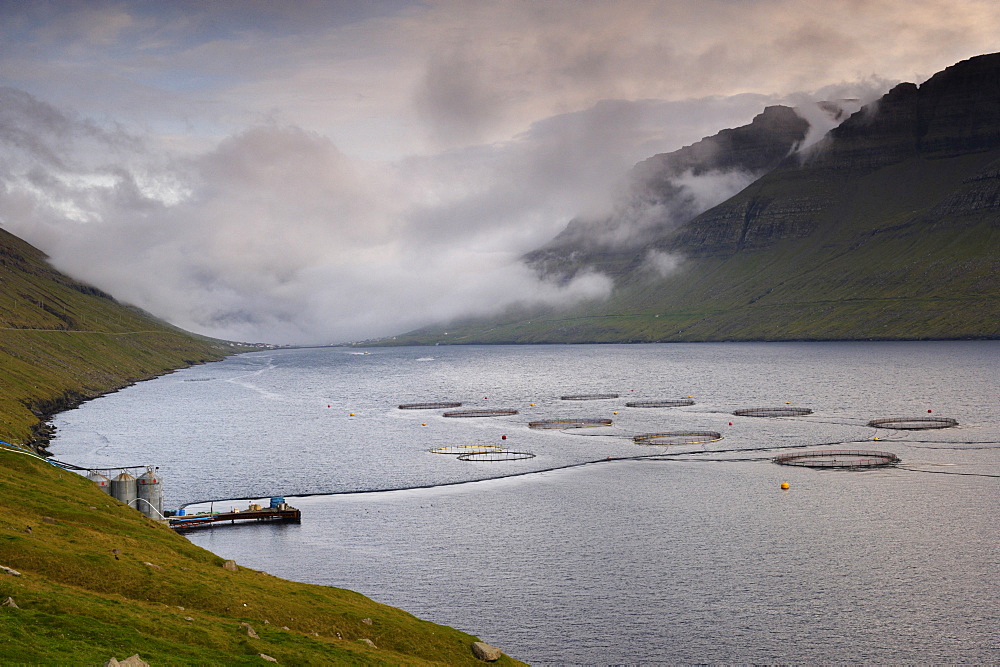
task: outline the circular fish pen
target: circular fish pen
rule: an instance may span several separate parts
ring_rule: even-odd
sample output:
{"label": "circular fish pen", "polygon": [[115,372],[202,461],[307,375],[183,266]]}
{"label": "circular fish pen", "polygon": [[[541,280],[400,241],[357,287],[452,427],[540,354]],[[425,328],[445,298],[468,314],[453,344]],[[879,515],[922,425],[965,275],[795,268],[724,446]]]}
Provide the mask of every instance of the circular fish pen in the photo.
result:
{"label": "circular fish pen", "polygon": [[619,394],[584,394],[582,395],[569,395],[560,397],[561,400],[585,401],[588,400],[599,400],[619,398]]}
{"label": "circular fish pen", "polygon": [[475,409],[448,411],[443,413],[443,417],[461,418],[476,417],[506,416],[519,414],[516,409],[499,408],[501,409]]}
{"label": "circular fish pen", "polygon": [[832,450],[828,451],[800,452],[782,455],[772,458],[773,462],[782,465],[815,468],[845,468],[849,469],[870,468],[888,466],[897,464],[901,461],[895,454],[881,451],[861,450]]}
{"label": "circular fish pen", "polygon": [[813,413],[812,409],[799,407],[765,407],[763,408],[752,408],[736,410],[732,413],[737,416],[768,417],[803,416]]}
{"label": "circular fish pen", "polygon": [[405,410],[435,409],[446,409],[459,407],[463,404],[460,402],[428,402],[424,403],[399,404],[398,409]]}
{"label": "circular fish pen", "polygon": [[611,426],[613,422],[611,419],[597,418],[582,418],[580,419],[554,419],[533,421],[528,423],[528,427],[534,429],[562,429]]}
{"label": "circular fish pen", "polygon": [[455,445],[436,447],[428,450],[430,453],[452,455],[477,454],[491,452],[503,451],[503,447],[498,445],[473,445]]}
{"label": "circular fish pen", "polygon": [[516,461],[534,458],[536,454],[529,452],[525,452],[504,450],[499,451],[483,452],[463,454],[457,458],[462,461],[485,462]]}
{"label": "circular fish pen", "polygon": [[626,407],[650,408],[690,406],[696,403],[690,399],[665,399],[663,400],[647,400],[626,402]]}
{"label": "circular fish pen", "polygon": [[675,432],[650,433],[634,436],[633,440],[636,444],[645,445],[677,445],[700,444],[708,443],[718,441],[722,439],[721,433],[713,431],[682,431]]}
{"label": "circular fish pen", "polygon": [[916,418],[881,418],[872,420],[868,422],[868,426],[878,428],[909,430],[936,429],[953,427],[958,425],[957,420],[951,418],[933,417],[918,417]]}

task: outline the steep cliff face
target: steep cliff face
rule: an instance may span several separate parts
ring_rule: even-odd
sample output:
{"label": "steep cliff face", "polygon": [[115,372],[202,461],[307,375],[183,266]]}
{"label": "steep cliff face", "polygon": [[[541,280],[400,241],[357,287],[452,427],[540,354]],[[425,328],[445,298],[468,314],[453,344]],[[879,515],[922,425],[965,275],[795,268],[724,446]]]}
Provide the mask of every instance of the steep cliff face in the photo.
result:
{"label": "steep cliff face", "polygon": [[928,158],[951,157],[969,153],[988,151],[1000,148],[1000,54],[989,54],[963,61],[937,74],[920,86],[918,105],[917,151]]}
{"label": "steep cliff face", "polygon": [[[745,126],[726,130],[673,152],[654,156],[636,165],[628,176],[628,188],[618,197],[611,214],[597,218],[576,218],[550,244],[525,256],[525,261],[543,275],[567,279],[580,270],[597,268],[603,272],[619,275],[634,269],[636,250],[729,196],[779,164],[804,140],[810,124],[787,106],[770,106]],[[694,180],[714,178],[712,187],[717,194],[715,200],[696,195],[691,185]],[[835,106],[829,113],[838,112]]]}
{"label": "steep cliff face", "polygon": [[899,84],[875,104],[855,114],[831,132],[810,166],[851,172],[855,175],[918,156],[930,159],[938,159],[991,150],[1000,147],[1000,59],[993,53],[963,61],[938,73],[919,86],[909,83]]}
{"label": "steep cliff face", "polygon": [[[896,86],[874,104],[868,106],[853,115],[831,131],[806,160],[806,165],[811,168],[858,174],[901,161],[917,154],[919,127],[919,88],[911,83],[904,83]],[[789,169],[793,169],[799,165],[784,165]]]}
{"label": "steep cliff face", "polygon": [[661,236],[651,245],[697,256],[725,256],[745,250],[764,248],[790,240],[805,238],[839,228],[844,206],[870,187],[873,201],[865,204],[875,229],[888,217],[898,224],[941,224],[945,218],[976,218],[997,209],[997,182],[992,153],[1000,149],[1000,55],[987,55],[968,60],[942,71],[920,86],[908,83],[898,85],[876,103],[856,113],[836,128],[806,158],[791,157],[743,192],[700,216],[675,233]]}
{"label": "steep cliff face", "polygon": [[686,173],[700,175],[712,171],[730,171],[737,170],[760,174],[774,168],[804,139],[810,124],[789,107],[778,105],[767,107],[746,126],[721,131],[696,143],[673,152],[654,156],[638,164],[633,170],[633,180],[644,184],[655,191],[664,187],[668,190],[674,179]]}

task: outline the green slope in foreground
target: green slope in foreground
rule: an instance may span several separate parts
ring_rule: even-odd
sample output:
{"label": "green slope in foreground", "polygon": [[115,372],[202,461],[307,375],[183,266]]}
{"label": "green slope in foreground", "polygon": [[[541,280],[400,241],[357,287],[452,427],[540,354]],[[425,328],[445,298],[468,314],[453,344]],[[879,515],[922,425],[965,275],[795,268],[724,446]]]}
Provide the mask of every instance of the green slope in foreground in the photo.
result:
{"label": "green slope in foreground", "polygon": [[[223,568],[224,560],[106,495],[81,476],[64,471],[30,455],[0,448],[0,565],[18,571],[19,577],[0,571],[0,602],[12,598],[17,607],[0,606],[0,663],[101,664],[113,656],[122,659],[137,653],[150,664],[265,664],[262,653],[285,665],[374,664],[409,665],[438,664],[481,664],[470,651],[476,637],[429,622],[347,590],[291,582],[240,566],[235,572]],[[250,637],[242,623],[248,623],[259,638]],[[496,664],[521,664],[504,656]]]}
{"label": "green slope in foreground", "polygon": [[[224,569],[222,559],[104,494],[86,479],[21,451],[0,446],[0,565],[21,573],[18,577],[0,569],[0,604],[10,596],[18,607],[0,606],[0,664],[102,664],[112,656],[122,659],[137,653],[150,664],[266,664],[260,653],[290,665],[369,664],[478,664],[470,649],[475,637],[415,617],[346,590],[290,582],[242,567],[235,572]],[[195,336],[158,321],[52,269],[38,250],[0,229],[0,441],[39,446],[47,441],[43,417],[84,400],[186,365],[214,360],[246,348]],[[259,638],[251,638],[240,623],[249,623]],[[497,664],[520,664],[504,656]]]}

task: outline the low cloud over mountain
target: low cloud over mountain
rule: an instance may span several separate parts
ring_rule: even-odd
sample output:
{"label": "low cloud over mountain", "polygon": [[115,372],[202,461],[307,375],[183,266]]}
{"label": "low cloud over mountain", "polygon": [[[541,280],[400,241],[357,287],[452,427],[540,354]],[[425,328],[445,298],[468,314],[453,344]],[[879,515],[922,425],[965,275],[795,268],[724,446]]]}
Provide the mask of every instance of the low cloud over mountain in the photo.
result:
{"label": "low cloud over mountain", "polygon": [[[850,0],[832,0],[819,15],[812,6],[786,0],[733,3],[723,0],[501,3],[389,0],[366,3],[140,3],[99,0],[86,3],[0,3],[0,150],[0,225],[46,250],[60,268],[189,329],[220,336],[285,342],[326,342],[390,334],[438,319],[493,312],[522,301],[568,303],[605,294],[610,282],[593,271],[542,281],[518,259],[555,238],[571,220],[601,220],[618,211],[634,223],[604,231],[627,237],[668,216],[686,216],[661,199],[640,207],[620,194],[631,166],[751,119],[777,103],[804,109],[810,100],[871,99],[901,80],[919,81],[941,67],[984,50],[995,40],[1000,20],[990,2],[927,0],[860,6]],[[745,185],[748,174],[721,170],[673,179],[695,210]],[[821,137],[836,122],[817,110],[804,145]],[[672,264],[658,256],[649,265],[660,272]]]}

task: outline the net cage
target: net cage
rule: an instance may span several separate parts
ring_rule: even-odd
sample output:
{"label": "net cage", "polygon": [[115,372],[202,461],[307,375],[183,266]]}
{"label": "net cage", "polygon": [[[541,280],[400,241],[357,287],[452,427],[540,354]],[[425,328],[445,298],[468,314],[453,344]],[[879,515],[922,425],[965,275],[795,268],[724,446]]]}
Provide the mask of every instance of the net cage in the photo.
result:
{"label": "net cage", "polygon": [[802,416],[811,414],[813,411],[808,408],[784,406],[786,407],[768,407],[741,409],[733,412],[733,414],[738,416],[767,417]]}
{"label": "net cage", "polygon": [[633,440],[636,444],[645,445],[672,445],[703,444],[717,441],[722,439],[721,433],[713,431],[678,431],[674,432],[649,433],[634,436]]}
{"label": "net cage", "polygon": [[459,407],[463,404],[460,402],[426,402],[422,403],[416,403],[400,404],[397,409],[406,410],[437,409],[446,409]]}
{"label": "net cage", "polygon": [[600,418],[570,418],[568,419],[550,419],[533,421],[529,422],[528,427],[534,429],[562,429],[612,426],[612,419]]}
{"label": "net cage", "polygon": [[606,394],[591,394],[571,395],[561,396],[560,400],[570,400],[579,401],[612,399],[619,398],[619,394],[611,393]]}
{"label": "net cage", "polygon": [[895,454],[889,452],[865,450],[831,450],[827,451],[799,452],[781,455],[773,458],[773,462],[781,465],[817,468],[869,468],[895,465],[901,461]]}
{"label": "net cage", "polygon": [[497,445],[482,445],[466,444],[464,445],[452,445],[435,447],[428,450],[430,453],[452,455],[474,454],[503,451],[504,447]]}
{"label": "net cage", "polygon": [[497,408],[495,409],[472,409],[448,411],[443,413],[444,417],[460,418],[477,417],[505,416],[518,414],[518,410],[507,408]]}
{"label": "net cage", "polygon": [[659,400],[646,400],[626,402],[626,407],[650,408],[690,406],[696,404],[692,399],[661,399]]}
{"label": "net cage", "polygon": [[463,461],[484,462],[516,461],[534,458],[535,454],[530,452],[503,450],[498,451],[480,452],[463,454],[459,455],[458,459]]}
{"label": "net cage", "polygon": [[937,417],[917,417],[915,418],[884,418],[874,419],[868,422],[868,426],[878,428],[909,430],[936,429],[953,427],[958,425],[957,420],[951,418]]}

